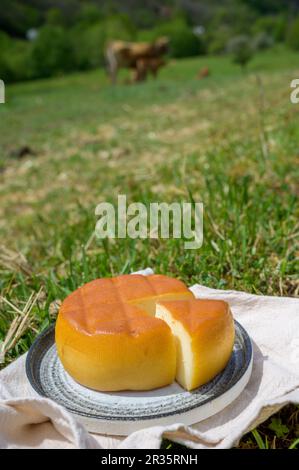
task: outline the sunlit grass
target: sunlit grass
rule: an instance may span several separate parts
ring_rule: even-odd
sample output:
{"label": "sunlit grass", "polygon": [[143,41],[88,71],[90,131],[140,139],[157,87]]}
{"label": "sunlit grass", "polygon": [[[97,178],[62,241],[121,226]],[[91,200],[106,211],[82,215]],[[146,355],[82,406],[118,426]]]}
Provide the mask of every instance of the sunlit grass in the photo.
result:
{"label": "sunlit grass", "polygon": [[[99,71],[11,86],[7,91],[7,103],[0,107],[1,152],[0,157],[0,222],[1,244],[26,256],[29,270],[0,256],[2,267],[0,282],[1,294],[20,307],[24,306],[31,293],[43,286],[43,292],[34,308],[29,328],[14,348],[6,355],[6,364],[27,350],[38,332],[55,320],[57,302],[81,284],[96,277],[131,272],[150,265],[157,272],[178,276],[189,284],[197,282],[215,288],[245,290],[249,292],[274,295],[298,295],[298,167],[299,136],[298,119],[299,106],[291,105],[289,99],[291,79],[298,77],[299,69],[293,53],[278,49],[255,57],[246,75],[226,57],[193,59],[170,63],[162,72],[158,80],[134,86],[120,84],[114,88],[109,86],[103,72]],[[204,245],[199,251],[185,251],[181,240],[131,240],[89,241],[95,225],[94,208],[101,200],[116,202],[118,194],[127,194],[128,202],[183,201],[195,200],[204,202]],[[281,428],[278,421],[271,429],[271,420],[242,440],[241,447],[297,447],[298,411],[296,407],[287,407],[277,417],[288,430],[278,437]],[[14,314],[2,303],[0,314],[0,339],[4,338]],[[210,77],[198,81],[197,74],[202,66],[209,66]],[[18,150],[26,145],[30,150],[27,156],[18,159]]]}

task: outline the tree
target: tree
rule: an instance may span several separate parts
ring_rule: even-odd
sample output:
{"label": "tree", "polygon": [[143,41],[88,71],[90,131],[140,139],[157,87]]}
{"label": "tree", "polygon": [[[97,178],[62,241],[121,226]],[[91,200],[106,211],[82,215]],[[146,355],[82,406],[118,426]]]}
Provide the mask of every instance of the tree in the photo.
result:
{"label": "tree", "polygon": [[73,48],[68,33],[62,28],[58,26],[47,25],[40,29],[37,39],[33,42],[32,57],[32,64],[35,76],[40,77],[46,77],[59,74],[73,69],[75,60],[74,59]]}
{"label": "tree", "polygon": [[139,39],[150,41],[158,38],[164,36],[168,37],[170,41],[170,55],[176,58],[196,56],[205,52],[204,44],[201,38],[196,36],[191,27],[187,24],[185,19],[180,15],[170,20],[162,22],[153,29],[146,32],[139,36]]}
{"label": "tree", "polygon": [[290,47],[295,50],[299,50],[299,17],[297,17],[293,22],[291,25],[291,26],[287,35],[287,42]]}
{"label": "tree", "polygon": [[238,64],[244,69],[253,56],[253,48],[249,37],[244,35],[240,35],[232,38],[228,43],[227,48],[228,53],[232,54],[233,61]]}

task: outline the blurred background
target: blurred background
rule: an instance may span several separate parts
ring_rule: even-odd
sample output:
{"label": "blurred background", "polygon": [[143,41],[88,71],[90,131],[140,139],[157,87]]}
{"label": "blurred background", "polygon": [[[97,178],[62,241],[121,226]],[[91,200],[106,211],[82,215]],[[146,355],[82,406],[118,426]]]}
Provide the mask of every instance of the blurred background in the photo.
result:
{"label": "blurred background", "polygon": [[[104,47],[108,40],[151,41],[161,36],[167,36],[170,40],[169,56],[173,58],[194,57],[201,55],[221,55],[234,51],[242,40],[243,54],[251,55],[255,52],[271,48],[278,44],[282,44],[294,51],[299,50],[299,2],[295,0],[225,0],[221,2],[193,0],[172,0],[161,2],[154,0],[146,0],[142,2],[135,0],[90,0],[86,1],[74,0],[2,0],[0,15],[0,77],[7,82],[13,82],[53,76],[74,71],[93,69],[104,66]],[[235,60],[250,60],[239,57]]]}

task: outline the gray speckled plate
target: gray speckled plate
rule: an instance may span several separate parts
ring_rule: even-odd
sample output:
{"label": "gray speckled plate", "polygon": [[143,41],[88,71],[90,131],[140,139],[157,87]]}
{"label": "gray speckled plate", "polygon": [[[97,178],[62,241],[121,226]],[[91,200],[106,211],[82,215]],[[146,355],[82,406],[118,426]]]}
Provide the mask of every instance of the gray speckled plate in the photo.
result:
{"label": "gray speckled plate", "polygon": [[52,399],[66,408],[80,420],[89,431],[104,434],[125,435],[145,427],[160,425],[167,425],[180,422],[189,425],[210,417],[223,409],[239,396],[249,380],[252,367],[252,348],[250,338],[244,329],[239,323],[235,321],[236,333],[235,343],[231,358],[226,368],[209,383],[191,392],[187,392],[176,383],[166,387],[146,392],[121,392],[103,393],[91,390],[80,385],[71,378],[65,371],[57,355],[54,339],[54,325],[41,334],[32,345],[27,356],[26,367],[27,376],[33,388],[38,394]]}

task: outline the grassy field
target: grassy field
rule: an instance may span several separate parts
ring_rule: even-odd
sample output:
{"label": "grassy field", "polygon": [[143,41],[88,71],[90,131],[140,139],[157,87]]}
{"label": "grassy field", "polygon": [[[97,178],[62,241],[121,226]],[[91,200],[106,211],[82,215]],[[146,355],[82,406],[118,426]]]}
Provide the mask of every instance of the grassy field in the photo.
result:
{"label": "grassy field", "polygon": [[[3,300],[0,306],[0,340],[6,340],[3,366],[27,350],[38,333],[54,321],[59,301],[80,284],[97,277],[130,272],[150,265],[157,272],[178,276],[189,284],[196,282],[216,288],[245,290],[254,293],[284,296],[298,296],[298,232],[299,105],[292,105],[289,100],[291,79],[299,77],[299,55],[278,48],[255,57],[245,74],[227,58],[202,58],[169,63],[157,80],[133,86],[121,84],[114,88],[109,86],[103,72],[97,71],[49,80],[14,85],[7,88],[7,103],[0,106],[0,206],[1,266],[0,287]],[[96,220],[94,213],[95,206],[102,201],[116,202],[118,193],[127,195],[128,203],[138,201],[148,204],[155,201],[176,202],[194,200],[204,202],[204,244],[200,250],[184,250],[182,240],[96,240],[92,236]],[[289,406],[241,440],[240,447],[297,447],[299,434],[299,407]],[[12,341],[7,339],[10,321],[21,321],[21,310],[29,313]],[[204,80],[197,80],[197,72],[206,65],[212,74]]]}

